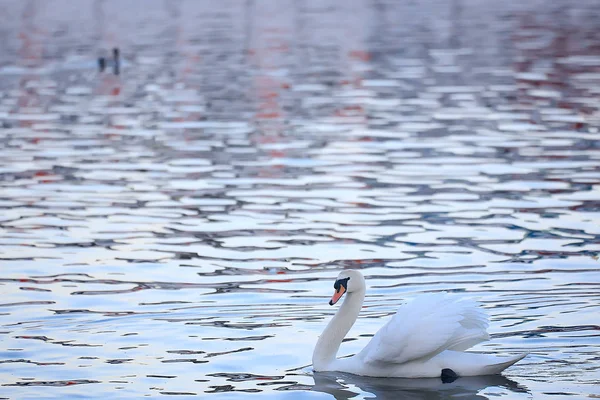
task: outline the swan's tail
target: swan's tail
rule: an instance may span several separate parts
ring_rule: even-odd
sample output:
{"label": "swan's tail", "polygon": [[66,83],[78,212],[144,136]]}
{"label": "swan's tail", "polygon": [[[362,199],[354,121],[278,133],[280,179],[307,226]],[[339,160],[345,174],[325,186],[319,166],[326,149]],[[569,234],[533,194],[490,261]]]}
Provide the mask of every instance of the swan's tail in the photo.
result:
{"label": "swan's tail", "polygon": [[491,375],[499,374],[504,370],[522,359],[528,354],[525,353],[514,356],[504,357],[500,357],[492,355],[464,352],[445,351],[441,354],[448,357],[445,364],[459,376],[468,376]]}
{"label": "swan's tail", "polygon": [[484,367],[485,371],[485,375],[493,375],[501,373],[502,371],[521,360],[529,354],[527,353],[523,353],[515,356],[505,357],[494,357],[494,362],[489,364]]}

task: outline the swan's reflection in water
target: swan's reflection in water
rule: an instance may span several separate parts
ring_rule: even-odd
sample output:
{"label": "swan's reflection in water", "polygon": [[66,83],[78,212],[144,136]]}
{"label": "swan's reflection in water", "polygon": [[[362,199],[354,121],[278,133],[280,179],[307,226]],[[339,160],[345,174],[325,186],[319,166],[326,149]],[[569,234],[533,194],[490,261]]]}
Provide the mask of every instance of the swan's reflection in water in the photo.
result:
{"label": "swan's reflection in water", "polygon": [[508,390],[513,393],[527,394],[527,398],[529,398],[527,389],[521,385],[501,375],[470,377],[462,377],[450,383],[444,383],[439,379],[435,378],[419,379],[391,378],[373,378],[333,372],[314,372],[315,385],[312,390],[333,395],[337,399],[347,399],[354,398],[360,394],[359,390],[373,395],[366,394],[367,398],[402,400],[478,399],[488,399],[488,397],[478,394],[481,390],[491,387]]}

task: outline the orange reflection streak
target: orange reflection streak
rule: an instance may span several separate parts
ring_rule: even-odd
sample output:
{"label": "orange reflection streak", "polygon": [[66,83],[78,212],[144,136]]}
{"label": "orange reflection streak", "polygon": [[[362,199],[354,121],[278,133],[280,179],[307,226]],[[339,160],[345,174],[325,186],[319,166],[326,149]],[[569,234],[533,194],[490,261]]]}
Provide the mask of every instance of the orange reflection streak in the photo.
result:
{"label": "orange reflection streak", "polygon": [[280,5],[274,8],[269,9],[270,4],[264,3],[256,3],[252,16],[252,47],[247,50],[247,54],[252,63],[256,65],[258,72],[254,78],[254,96],[258,110],[255,116],[259,125],[264,121],[268,121],[266,132],[271,136],[279,136],[285,128],[285,124],[281,120],[285,118],[285,113],[281,104],[282,89],[290,86],[285,79],[274,73],[285,67],[290,50],[287,36],[291,33],[285,27],[290,25],[291,12],[281,12],[291,8]]}
{"label": "orange reflection streak", "polygon": [[[98,22],[99,30],[98,34],[101,38],[99,48],[105,51],[112,51],[112,49],[119,46],[114,24],[106,23],[114,19],[109,15],[108,18],[104,7],[105,3],[98,0],[94,5],[94,16]],[[96,88],[96,93],[101,95],[113,97],[115,101],[120,100],[120,96],[122,92],[122,85],[121,74],[117,75],[110,72],[112,68],[107,68],[106,72],[101,74],[99,78],[99,82]]]}
{"label": "orange reflection streak", "polygon": [[[43,47],[40,39],[42,33],[35,24],[35,20],[39,7],[38,1],[30,0],[25,7],[22,16],[21,30],[18,35],[21,45],[18,51],[20,64],[25,68],[35,68],[40,66],[43,54]],[[21,76],[19,83],[20,93],[17,101],[19,114],[28,112],[27,108],[34,107],[39,107],[41,104],[39,93],[39,87],[35,83],[39,81],[39,76],[33,73],[26,73]],[[31,127],[34,120],[22,119],[18,122],[20,127]]]}
{"label": "orange reflection streak", "polygon": [[[572,57],[582,56],[587,57],[600,55],[600,46],[589,46],[581,45],[588,34],[586,26],[579,26],[560,16],[553,21],[535,14],[518,14],[517,18],[519,22],[516,31],[512,33],[511,39],[519,55],[513,65],[514,70],[522,74],[517,79],[520,88],[517,94],[518,103],[538,108],[544,103],[563,109],[571,110],[575,113],[588,119],[596,110],[587,104],[574,102],[566,99],[581,98],[587,98],[594,95],[589,89],[576,84],[576,75],[584,73],[600,73],[600,66],[582,63],[572,64],[562,61]],[[541,89],[559,92],[562,96],[556,99],[544,99],[532,93],[532,89]],[[535,44],[535,40],[543,32],[551,33],[551,40]],[[588,124],[581,122],[572,122],[568,128],[578,130],[583,128]],[[540,73],[536,72],[536,66],[549,60],[554,60]],[[533,120],[528,122],[537,123]]]}

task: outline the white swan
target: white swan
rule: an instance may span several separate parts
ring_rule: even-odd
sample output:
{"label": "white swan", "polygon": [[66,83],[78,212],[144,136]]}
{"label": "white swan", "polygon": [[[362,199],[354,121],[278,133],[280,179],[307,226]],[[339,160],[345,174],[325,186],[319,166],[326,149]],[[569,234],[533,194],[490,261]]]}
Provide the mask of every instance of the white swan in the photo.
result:
{"label": "white swan", "polygon": [[400,307],[397,312],[374,336],[363,350],[351,357],[337,359],[336,355],[343,339],[355,322],[362,306],[365,295],[365,281],[363,276],[358,270],[347,270],[340,273],[334,284],[335,292],[329,304],[334,305],[346,292],[346,297],[342,305],[325,329],[316,344],[313,355],[313,367],[315,371],[337,371],[366,376],[379,377],[431,378],[443,376],[442,372],[456,376],[496,375],[528,354],[506,357],[463,352],[478,343],[488,340],[489,336],[486,330],[489,324],[487,316],[473,300],[462,299],[445,293],[421,295],[413,301]]}

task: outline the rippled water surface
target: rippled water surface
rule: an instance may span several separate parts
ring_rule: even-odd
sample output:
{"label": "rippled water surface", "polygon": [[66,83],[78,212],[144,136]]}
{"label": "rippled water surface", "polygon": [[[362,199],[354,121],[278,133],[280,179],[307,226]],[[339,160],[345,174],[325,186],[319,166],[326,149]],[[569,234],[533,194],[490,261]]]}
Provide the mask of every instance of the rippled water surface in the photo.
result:
{"label": "rippled water surface", "polygon": [[[218,399],[383,398],[398,399],[493,398],[522,399],[599,397],[600,231],[600,3],[591,0],[525,1],[262,1],[0,1],[0,398],[130,397],[184,395]],[[479,299],[490,315],[492,339],[473,350],[503,354],[532,353],[500,377],[462,378],[448,385],[436,380],[382,380],[313,373],[310,366],[313,344],[336,308],[327,305],[334,277],[344,268],[362,269],[368,281],[366,304],[339,355],[356,353],[400,303],[421,293],[446,290]],[[119,74],[97,71],[97,57],[118,46],[122,52]]]}

